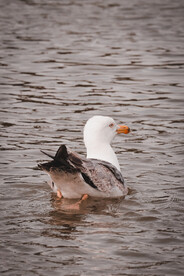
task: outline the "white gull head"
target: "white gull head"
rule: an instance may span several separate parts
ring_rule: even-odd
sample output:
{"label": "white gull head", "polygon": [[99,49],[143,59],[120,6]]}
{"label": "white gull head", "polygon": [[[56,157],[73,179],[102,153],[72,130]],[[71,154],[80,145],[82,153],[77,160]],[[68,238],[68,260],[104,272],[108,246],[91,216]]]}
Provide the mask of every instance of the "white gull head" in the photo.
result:
{"label": "white gull head", "polygon": [[113,119],[109,117],[103,116],[94,116],[88,120],[84,128],[84,141],[87,151],[87,158],[92,158],[101,160],[106,161],[112,164],[120,171],[120,168],[118,160],[116,155],[111,146],[111,143],[116,135],[116,134],[121,133],[127,133],[129,132],[129,128],[127,126],[123,126],[117,125]]}

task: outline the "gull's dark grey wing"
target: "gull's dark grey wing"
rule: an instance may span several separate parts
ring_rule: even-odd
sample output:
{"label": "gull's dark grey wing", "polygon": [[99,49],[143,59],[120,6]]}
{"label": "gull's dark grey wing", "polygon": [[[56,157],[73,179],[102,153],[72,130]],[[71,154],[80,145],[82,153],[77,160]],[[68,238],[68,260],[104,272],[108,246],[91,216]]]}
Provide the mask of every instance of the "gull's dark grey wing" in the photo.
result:
{"label": "gull's dark grey wing", "polygon": [[111,190],[116,187],[117,187],[121,190],[125,190],[124,180],[122,175],[120,171],[114,166],[110,163],[105,161],[94,159],[81,158],[76,153],[70,152],[69,157],[70,162],[77,168],[80,170],[81,174],[83,174],[95,185],[97,189],[103,192],[106,192]]}

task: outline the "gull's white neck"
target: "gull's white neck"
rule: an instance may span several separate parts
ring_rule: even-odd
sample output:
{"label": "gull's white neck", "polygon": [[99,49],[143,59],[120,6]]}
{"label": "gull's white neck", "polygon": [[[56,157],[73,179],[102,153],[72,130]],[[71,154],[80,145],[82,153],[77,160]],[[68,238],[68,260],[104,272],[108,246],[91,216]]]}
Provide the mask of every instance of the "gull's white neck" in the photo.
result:
{"label": "gull's white neck", "polygon": [[99,143],[92,146],[91,145],[87,147],[87,158],[92,158],[101,160],[106,161],[112,164],[113,165],[120,171],[120,168],[118,160],[115,153],[114,152],[110,144],[104,143]]}

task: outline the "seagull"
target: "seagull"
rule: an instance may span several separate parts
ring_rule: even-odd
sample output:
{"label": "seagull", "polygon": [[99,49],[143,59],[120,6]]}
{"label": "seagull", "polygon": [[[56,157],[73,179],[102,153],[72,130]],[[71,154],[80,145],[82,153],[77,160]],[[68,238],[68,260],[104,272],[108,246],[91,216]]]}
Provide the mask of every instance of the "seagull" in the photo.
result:
{"label": "seagull", "polygon": [[59,198],[80,199],[79,204],[84,200],[85,200],[89,197],[108,198],[114,198],[123,197],[128,193],[128,189],[125,184],[120,170],[120,166],[116,155],[111,145],[112,142],[116,135],[122,133],[127,134],[130,130],[128,126],[124,125],[118,125],[112,118],[105,116],[93,116],[85,123],[83,134],[84,142],[87,152],[87,156],[83,157],[73,151],[71,151],[69,147],[63,144],[59,148],[54,156],[48,153],[41,151],[52,159],[52,161],[44,163],[38,165],[39,169],[45,171],[50,177],[50,185],[53,191],[56,192]]}

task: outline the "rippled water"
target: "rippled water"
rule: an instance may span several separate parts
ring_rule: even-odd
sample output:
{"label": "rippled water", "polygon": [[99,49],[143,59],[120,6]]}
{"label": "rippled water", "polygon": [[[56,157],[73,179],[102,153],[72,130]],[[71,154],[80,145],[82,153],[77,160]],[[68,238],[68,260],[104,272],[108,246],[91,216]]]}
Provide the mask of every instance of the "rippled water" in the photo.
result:
{"label": "rippled water", "polygon": [[[183,72],[183,1],[109,0],[60,0],[13,0],[0,0],[0,27],[1,37],[0,41],[1,133],[1,228],[1,275],[116,275],[144,275],[148,276],[183,275],[183,231],[184,227],[183,180]],[[64,210],[63,206],[69,204],[68,200],[58,201],[46,183],[47,177],[44,173],[36,170],[37,163],[45,159],[40,150],[48,149],[55,151],[61,143],[65,143],[79,153],[85,155],[85,150],[82,139],[82,130],[86,120],[96,114],[112,116],[119,123],[125,123],[133,130],[129,135],[117,137],[114,144],[126,182],[132,192],[123,200],[88,200],[78,212]]]}

